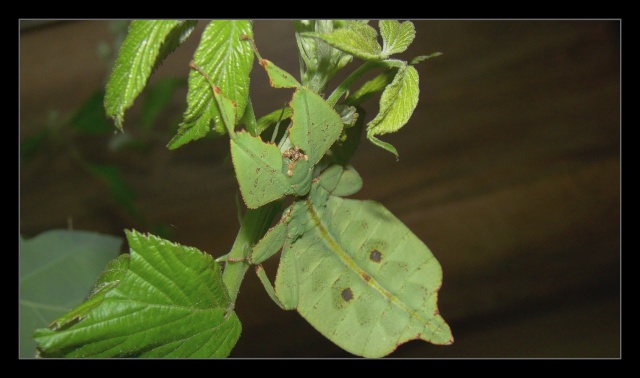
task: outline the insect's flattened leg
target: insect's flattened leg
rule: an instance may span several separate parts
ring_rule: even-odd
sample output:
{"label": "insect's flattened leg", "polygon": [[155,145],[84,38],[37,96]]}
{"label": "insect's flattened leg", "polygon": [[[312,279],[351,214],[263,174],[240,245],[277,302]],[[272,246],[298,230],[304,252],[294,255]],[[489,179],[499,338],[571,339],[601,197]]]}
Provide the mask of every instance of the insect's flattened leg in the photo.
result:
{"label": "insect's flattened leg", "polygon": [[264,287],[267,293],[272,300],[282,309],[286,310],[285,306],[282,303],[278,298],[275,292],[275,290],[271,282],[267,276],[261,264],[258,264],[255,269],[257,276]]}
{"label": "insect's flattened leg", "polygon": [[254,245],[249,258],[249,264],[259,264],[276,254],[282,247],[286,239],[287,227],[287,222],[281,221],[267,231],[264,237],[261,239]]}
{"label": "insect's flattened leg", "polygon": [[299,301],[299,280],[297,268],[296,254],[289,243],[284,245],[275,281],[275,288],[276,294],[284,309],[289,310],[297,308]]}

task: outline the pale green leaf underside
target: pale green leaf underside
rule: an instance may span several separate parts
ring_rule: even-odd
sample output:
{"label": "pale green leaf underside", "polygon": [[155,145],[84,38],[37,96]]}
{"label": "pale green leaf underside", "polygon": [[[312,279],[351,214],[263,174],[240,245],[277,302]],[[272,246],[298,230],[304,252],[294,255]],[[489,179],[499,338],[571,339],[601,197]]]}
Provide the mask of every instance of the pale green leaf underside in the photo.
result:
{"label": "pale green leaf underside", "polygon": [[114,118],[117,128],[122,130],[125,110],[129,108],[145,86],[152,72],[156,69],[163,59],[185,40],[196,25],[197,21],[159,20],[137,20],[131,22],[128,33],[121,47],[106,89],[105,99],[104,103],[107,116]]}
{"label": "pale green leaf underside", "polygon": [[[237,316],[229,310],[230,300],[222,281],[220,268],[211,257],[194,248],[178,245],[153,236],[145,236],[134,231],[127,233],[131,254],[129,268],[117,285],[106,292],[98,292],[104,297],[99,305],[89,311],[81,321],[60,330],[40,329],[36,331],[35,337],[43,356],[66,357],[190,357],[196,358],[223,357],[228,355],[239,337],[241,326]],[[117,273],[109,273],[103,283],[109,284]]]}
{"label": "pale green leaf underside", "polygon": [[348,22],[347,27],[333,30],[331,33],[311,33],[313,32],[302,33],[303,36],[308,36],[320,38],[332,46],[347,53],[364,60],[378,60],[384,58],[381,47],[377,40],[377,33],[375,29],[366,23],[356,22]]}
{"label": "pale green leaf underside", "polygon": [[385,57],[405,51],[415,38],[415,28],[412,22],[408,21],[401,23],[396,20],[380,20],[379,25],[380,33],[383,40],[383,48],[382,53]]}
{"label": "pale green leaf underside", "polygon": [[[222,92],[236,104],[238,117],[243,115],[248,102],[249,86],[249,80],[253,59],[253,51],[250,43],[241,39],[241,35],[253,36],[252,22],[247,20],[213,20],[204,30],[200,43],[194,55],[193,59],[198,66],[209,75],[213,84],[219,87]],[[211,129],[212,123],[218,133],[226,132],[212,94],[210,86],[205,78],[199,72],[191,71],[189,76],[187,101],[188,105],[177,134],[168,144],[168,149],[175,149],[191,141],[204,137]]]}
{"label": "pale green leaf underside", "polygon": [[419,96],[419,78],[415,67],[404,65],[398,71],[393,81],[383,92],[380,101],[380,109],[378,114],[367,126],[367,135],[379,135],[394,132],[398,130],[407,123],[417,105]]}
{"label": "pale green leaf underside", "polygon": [[53,320],[62,315],[72,307],[82,302],[87,295],[106,264],[117,256],[122,242],[121,238],[84,231],[50,230],[28,240],[20,238],[20,275],[19,279],[20,291],[20,358],[33,358],[36,353],[36,344],[32,337],[33,332],[36,328],[45,327]]}
{"label": "pale green leaf underside", "polygon": [[304,207],[297,219],[291,221],[304,228],[302,236],[285,244],[276,280],[276,294],[286,308],[294,308],[323,335],[350,353],[367,357],[380,357],[389,354],[399,345],[413,339],[421,339],[436,344],[450,344],[453,340],[449,326],[439,314],[437,307],[437,295],[442,279],[441,267],[428,248],[401,222],[377,202],[345,199],[330,195],[325,207],[312,205],[312,200],[296,203],[294,207]]}

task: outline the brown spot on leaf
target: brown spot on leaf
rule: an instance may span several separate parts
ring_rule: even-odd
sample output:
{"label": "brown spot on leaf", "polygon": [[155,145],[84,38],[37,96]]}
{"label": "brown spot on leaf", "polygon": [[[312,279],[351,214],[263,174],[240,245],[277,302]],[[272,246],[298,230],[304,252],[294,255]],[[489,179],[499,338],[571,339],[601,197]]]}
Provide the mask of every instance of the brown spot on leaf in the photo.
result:
{"label": "brown spot on leaf", "polygon": [[362,277],[366,280],[365,281],[369,282],[371,279],[371,278],[368,274],[364,273],[361,273]]}
{"label": "brown spot on leaf", "polygon": [[382,253],[379,251],[374,249],[374,250],[371,251],[370,256],[370,260],[374,262],[378,263],[381,261]]}
{"label": "brown spot on leaf", "polygon": [[351,289],[350,288],[346,288],[342,291],[341,295],[344,301],[348,302],[353,299],[353,293]]}

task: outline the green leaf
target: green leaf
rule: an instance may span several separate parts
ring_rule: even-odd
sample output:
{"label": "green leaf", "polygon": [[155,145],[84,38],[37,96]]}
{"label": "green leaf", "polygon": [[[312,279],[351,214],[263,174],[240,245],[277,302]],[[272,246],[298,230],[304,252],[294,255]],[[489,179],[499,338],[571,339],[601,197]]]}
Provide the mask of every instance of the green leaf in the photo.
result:
{"label": "green leaf", "polygon": [[150,129],[160,113],[164,110],[171,100],[177,88],[186,84],[186,80],[175,78],[166,78],[159,80],[147,89],[142,108],[142,123],[145,128]]}
{"label": "green leaf", "polygon": [[82,105],[74,115],[70,122],[71,127],[81,132],[92,135],[103,135],[111,132],[113,127],[105,115],[104,109],[103,107],[105,92],[104,90],[98,90],[91,95]]}
{"label": "green leaf", "polygon": [[198,21],[158,20],[137,20],[131,22],[127,36],[122,45],[112,73],[107,84],[104,102],[107,116],[115,119],[116,127],[122,131],[125,110],[129,108],[145,86],[151,74],[167,56],[187,38]]}
{"label": "green leaf", "polygon": [[[230,99],[236,104],[238,115],[242,116],[248,103],[249,81],[254,54],[251,44],[241,39],[242,35],[253,36],[252,22],[247,20],[213,20],[204,31],[201,41],[194,55],[194,62],[211,78],[211,82],[217,86]],[[191,71],[189,77],[189,86],[187,98],[188,106],[177,134],[168,144],[168,149],[175,149],[191,141],[199,139],[207,135],[213,122],[216,132],[222,134],[226,132],[225,126],[220,118],[220,113],[214,101],[210,86],[204,76],[197,72]]]}
{"label": "green leaf", "polygon": [[380,20],[379,25],[380,33],[383,40],[383,45],[382,54],[385,58],[393,54],[400,53],[406,50],[413,41],[415,37],[415,28],[412,22],[408,21],[401,23],[396,20]]}
{"label": "green leaf", "polygon": [[135,204],[136,195],[132,188],[125,182],[120,173],[120,169],[114,165],[110,165],[88,164],[89,172],[104,182],[107,186],[112,196],[117,203],[125,208],[128,213],[136,217],[141,216]]}
{"label": "green leaf", "polygon": [[331,46],[319,38],[315,38],[301,35],[306,32],[329,33],[338,28],[344,27],[347,23],[342,20],[303,20],[301,21],[294,21],[294,25],[296,32],[296,41],[298,46],[298,50],[301,61],[302,83],[307,87],[320,94],[324,92],[328,82],[335,74],[339,70],[352,60],[352,56]]}
{"label": "green leaf", "polygon": [[379,60],[384,58],[381,47],[377,40],[377,33],[375,29],[369,25],[365,23],[353,21],[348,21],[345,28],[336,29],[329,33],[320,33],[312,32],[300,33],[304,38],[305,36],[320,38],[332,46],[347,53],[364,60]]}
{"label": "green leaf", "polygon": [[117,257],[122,243],[121,238],[84,231],[50,230],[42,233],[31,239],[19,239],[20,271],[20,358],[28,358],[36,356],[36,344],[32,337],[33,332],[36,328],[45,327],[54,319],[62,315],[72,307],[82,302],[88,295],[92,286],[108,262]]}
{"label": "green leaf", "polygon": [[247,207],[254,209],[280,198],[292,191],[287,177],[283,171],[283,159],[280,151],[275,144],[265,143],[258,137],[254,137],[244,131],[236,134],[235,138],[231,140],[231,155],[242,197]]}
{"label": "green leaf", "polygon": [[147,236],[132,231],[127,233],[131,256],[128,269],[123,276],[122,271],[126,266],[123,260],[113,265],[101,279],[105,289],[96,291],[90,300],[102,295],[100,303],[84,312],[81,319],[69,326],[58,329],[40,329],[34,334],[42,357],[148,357],[153,358],[168,357],[177,358],[182,357],[203,358],[227,356],[239,338],[241,326],[236,314],[231,310],[229,296],[223,284],[219,265],[208,255],[192,247],[181,246],[151,235]]}
{"label": "green leaf", "polygon": [[380,100],[380,109],[378,115],[371,121],[367,124],[367,137],[375,144],[392,152],[396,150],[392,146],[379,140],[373,136],[394,132],[398,130],[407,123],[416,107],[418,102],[419,94],[418,79],[418,74],[414,67],[403,64],[399,69],[392,83],[385,88]]}
{"label": "green leaf", "polygon": [[386,150],[391,153],[395,155],[397,160],[399,157],[399,155],[396,148],[392,145],[390,143],[384,142],[372,135],[366,135],[370,142],[371,142],[375,145],[381,148]]}

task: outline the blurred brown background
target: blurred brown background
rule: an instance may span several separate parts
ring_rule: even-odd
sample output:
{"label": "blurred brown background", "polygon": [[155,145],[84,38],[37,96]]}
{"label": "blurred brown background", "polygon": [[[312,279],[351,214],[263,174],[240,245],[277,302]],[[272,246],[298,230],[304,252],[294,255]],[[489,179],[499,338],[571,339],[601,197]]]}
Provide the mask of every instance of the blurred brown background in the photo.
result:
{"label": "blurred brown background", "polygon": [[[417,37],[404,59],[441,50],[445,55],[416,66],[420,74],[420,102],[409,124],[397,134],[382,137],[398,148],[400,160],[364,140],[352,163],[364,178],[364,188],[354,197],[379,200],[414,231],[430,248],[443,266],[444,280],[439,299],[440,312],[452,327],[456,343],[445,348],[414,341],[401,346],[390,357],[451,358],[526,358],[530,357],[589,358],[620,358],[620,25],[618,21],[523,21],[415,20]],[[229,250],[238,228],[235,201],[236,186],[227,157],[227,140],[197,140],[173,152],[164,148],[185,107],[186,88],[181,86],[164,112],[145,152],[108,149],[111,136],[75,136],[75,145],[85,159],[121,166],[123,176],[137,194],[136,206],[148,221],[143,224],[116,204],[105,185],[84,172],[63,146],[45,147],[20,167],[20,231],[28,238],[50,228],[74,228],[121,235],[124,227],[148,231],[149,224],[165,224],[173,241],[194,246],[217,256]],[[94,91],[103,87],[110,70],[108,63],[98,57],[99,44],[114,41],[109,21],[68,21],[30,25],[23,21],[20,39],[20,141],[50,126],[56,113],[60,118],[75,111]],[[296,312],[284,312],[271,302],[253,273],[246,276],[236,308],[244,331],[231,357],[350,357],[308,325]],[[255,21],[255,38],[262,55],[297,76],[297,59],[292,24],[285,20]],[[255,65],[252,75],[252,96],[258,117],[284,104],[291,92],[268,88],[265,72]],[[151,79],[188,76],[188,64],[205,23],[201,22],[188,41],[169,57]],[[125,116],[125,131],[134,134],[139,130],[140,100]],[[373,117],[377,100],[372,102],[368,116]]]}

